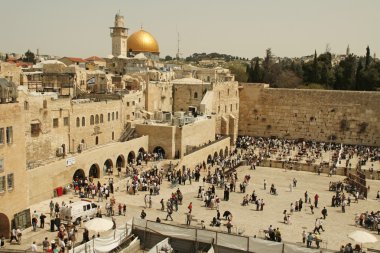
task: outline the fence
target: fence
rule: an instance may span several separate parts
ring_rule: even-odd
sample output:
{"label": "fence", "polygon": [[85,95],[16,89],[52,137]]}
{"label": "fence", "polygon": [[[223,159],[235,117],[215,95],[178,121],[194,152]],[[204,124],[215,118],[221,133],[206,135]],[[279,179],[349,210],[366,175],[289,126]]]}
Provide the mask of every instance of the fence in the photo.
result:
{"label": "fence", "polygon": [[128,223],[114,230],[113,235],[108,235],[110,236],[104,237],[94,238],[88,242],[75,247],[68,252],[71,253],[94,253],[92,252],[99,253],[103,253],[110,252],[113,250],[117,248],[121,245],[128,239],[131,234],[132,230],[131,231],[130,221],[128,225]]}
{"label": "fence", "polygon": [[298,253],[302,252],[311,253],[330,253],[337,252],[325,249],[317,249],[302,247],[298,245],[290,243],[281,243],[252,237],[226,233],[202,229],[182,227],[173,225],[160,223],[134,218],[132,224],[132,229],[133,233],[139,236],[142,243],[146,248],[150,248],[166,238],[170,238],[170,244],[176,251],[186,253],[194,253],[201,248],[205,249],[205,245],[208,245],[208,250],[213,246],[215,253],[221,253],[225,252],[234,253],[246,252],[265,253]]}

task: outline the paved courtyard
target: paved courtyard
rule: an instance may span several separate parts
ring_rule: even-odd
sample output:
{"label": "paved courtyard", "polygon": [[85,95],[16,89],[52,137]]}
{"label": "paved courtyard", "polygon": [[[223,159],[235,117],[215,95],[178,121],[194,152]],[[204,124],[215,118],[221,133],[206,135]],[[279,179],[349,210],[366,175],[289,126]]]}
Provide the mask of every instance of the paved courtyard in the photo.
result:
{"label": "paved courtyard", "polygon": [[[331,208],[331,199],[334,193],[327,190],[329,182],[343,180],[342,176],[328,177],[325,173],[319,176],[314,173],[284,170],[275,168],[259,167],[252,171],[246,166],[238,167],[238,185],[245,175],[251,175],[251,180],[244,194],[239,192],[231,192],[229,201],[223,201],[223,189],[217,188],[217,194],[221,199],[220,210],[221,214],[228,209],[233,215],[232,223],[234,227],[233,231],[244,230],[243,235],[256,236],[263,236],[262,230],[266,230],[270,225],[281,230],[283,241],[301,244],[302,238],[301,234],[303,230],[310,231],[314,229],[315,219],[321,217],[321,210],[325,205],[328,210],[328,216],[324,222],[325,233],[322,231],[323,247],[336,250],[342,245],[352,242],[346,235],[353,231],[366,229],[355,226],[354,218],[356,214],[367,211],[380,211],[380,200],[376,199],[376,193],[380,188],[380,181],[372,180],[367,181],[371,188],[368,200],[359,200],[359,203],[353,203],[346,208],[346,213],[342,213],[340,207]],[[192,185],[187,184],[179,187],[184,196],[183,204],[173,215],[174,221],[165,221],[166,213],[160,210],[160,201],[162,197],[166,201],[172,192],[176,191],[177,187],[173,188],[165,179],[159,196],[152,196],[153,203],[152,208],[146,208],[147,219],[154,220],[159,216],[163,222],[184,225],[188,204],[193,201],[193,215],[194,219],[191,225],[200,226],[200,221],[204,219],[207,229],[215,229],[226,232],[225,222],[223,219],[221,228],[215,228],[208,226],[213,217],[216,216],[216,211],[204,207],[204,203],[196,197],[198,188],[204,182],[193,182]],[[133,217],[139,217],[141,210],[145,209],[144,204],[144,197],[147,192],[140,192],[135,195],[127,195],[125,191],[126,181],[115,178],[117,190],[114,195],[117,203],[127,203],[127,216],[115,216],[118,226]],[[312,199],[317,192],[320,197],[319,202],[319,208],[315,209],[312,215],[308,204],[304,207],[302,211],[293,213],[290,226],[283,223],[283,210],[289,210],[291,202],[304,198],[304,191],[308,191]],[[52,233],[47,230],[51,227],[47,224],[44,229],[40,229],[36,232],[24,232],[22,245],[11,245],[7,242],[6,247],[28,249],[33,240],[40,244],[46,235],[50,241],[56,237],[56,232]],[[240,205],[245,194],[252,194],[253,189],[259,197],[265,200],[264,211],[256,211],[256,205],[252,204],[245,206]],[[31,207],[31,211],[48,213],[50,199]],[[69,194],[52,200],[60,202],[77,201],[78,197]],[[379,241],[367,247],[380,249],[380,238],[375,231],[368,231],[378,237]],[[276,196],[269,194],[269,187],[273,182],[279,194]],[[289,185],[294,177],[298,180],[297,187],[290,192]],[[263,189],[264,178],[268,182],[267,190]],[[79,237],[81,241],[83,229],[79,228]],[[99,203],[104,210],[105,202]],[[206,190],[210,185],[206,183]]]}

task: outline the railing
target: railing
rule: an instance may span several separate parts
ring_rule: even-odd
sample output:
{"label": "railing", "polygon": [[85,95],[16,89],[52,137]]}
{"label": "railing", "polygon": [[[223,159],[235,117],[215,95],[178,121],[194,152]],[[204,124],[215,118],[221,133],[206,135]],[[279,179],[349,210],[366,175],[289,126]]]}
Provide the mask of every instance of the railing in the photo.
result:
{"label": "railing", "polygon": [[192,150],[185,153],[184,156],[191,154],[206,147],[210,146],[216,143],[226,139],[230,137],[228,136],[223,136],[213,141],[198,147],[193,148]]}

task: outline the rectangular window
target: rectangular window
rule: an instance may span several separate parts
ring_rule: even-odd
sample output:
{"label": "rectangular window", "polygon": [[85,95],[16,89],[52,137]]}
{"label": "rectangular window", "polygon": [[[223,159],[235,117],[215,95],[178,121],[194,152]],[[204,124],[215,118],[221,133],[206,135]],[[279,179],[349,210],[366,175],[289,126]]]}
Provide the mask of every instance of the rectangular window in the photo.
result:
{"label": "rectangular window", "polygon": [[233,105],[231,103],[230,107],[230,111],[231,113],[233,109]]}
{"label": "rectangular window", "polygon": [[40,124],[38,123],[35,123],[31,124],[31,135],[34,137],[39,135],[40,131]]}
{"label": "rectangular window", "polygon": [[128,101],[127,104],[128,108],[130,105],[130,103]]}
{"label": "rectangular window", "polygon": [[14,187],[14,174],[12,173],[7,175],[7,180],[8,190],[12,190]]}
{"label": "rectangular window", "polygon": [[69,124],[69,117],[64,117],[64,126],[68,126]]}
{"label": "rectangular window", "polygon": [[0,128],[0,144],[4,144],[4,128]]}
{"label": "rectangular window", "polygon": [[13,142],[13,131],[12,127],[7,127],[6,130],[6,136],[7,144],[9,144]]}
{"label": "rectangular window", "polygon": [[56,128],[58,127],[58,122],[59,124],[58,118],[54,118],[53,121],[53,127]]}
{"label": "rectangular window", "polygon": [[3,172],[4,172],[4,160],[2,159],[0,159],[0,173]]}
{"label": "rectangular window", "polygon": [[135,105],[135,101],[133,101],[132,103],[133,107]]}
{"label": "rectangular window", "polygon": [[5,176],[0,176],[0,193],[5,191]]}

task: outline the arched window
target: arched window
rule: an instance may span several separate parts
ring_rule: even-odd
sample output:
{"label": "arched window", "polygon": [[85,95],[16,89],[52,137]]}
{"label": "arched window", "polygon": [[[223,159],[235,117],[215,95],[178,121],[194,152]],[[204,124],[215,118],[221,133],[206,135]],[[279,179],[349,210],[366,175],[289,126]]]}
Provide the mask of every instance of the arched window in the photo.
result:
{"label": "arched window", "polygon": [[115,114],[116,113],[112,112],[112,120],[116,119],[115,118]]}
{"label": "arched window", "polygon": [[194,99],[197,99],[198,97],[198,93],[196,91],[194,94]]}
{"label": "arched window", "polygon": [[80,119],[78,116],[76,119],[76,126],[79,127],[80,127]]}
{"label": "arched window", "polygon": [[90,117],[90,125],[94,125],[94,117],[92,114]]}
{"label": "arched window", "polygon": [[116,112],[116,120],[118,120],[118,112]]}
{"label": "arched window", "polygon": [[99,115],[96,115],[95,118],[95,124],[99,124]]}
{"label": "arched window", "polygon": [[85,126],[86,125],[85,121],[85,117],[82,117],[82,126]]}
{"label": "arched window", "polygon": [[103,114],[100,114],[100,123],[103,123]]}

